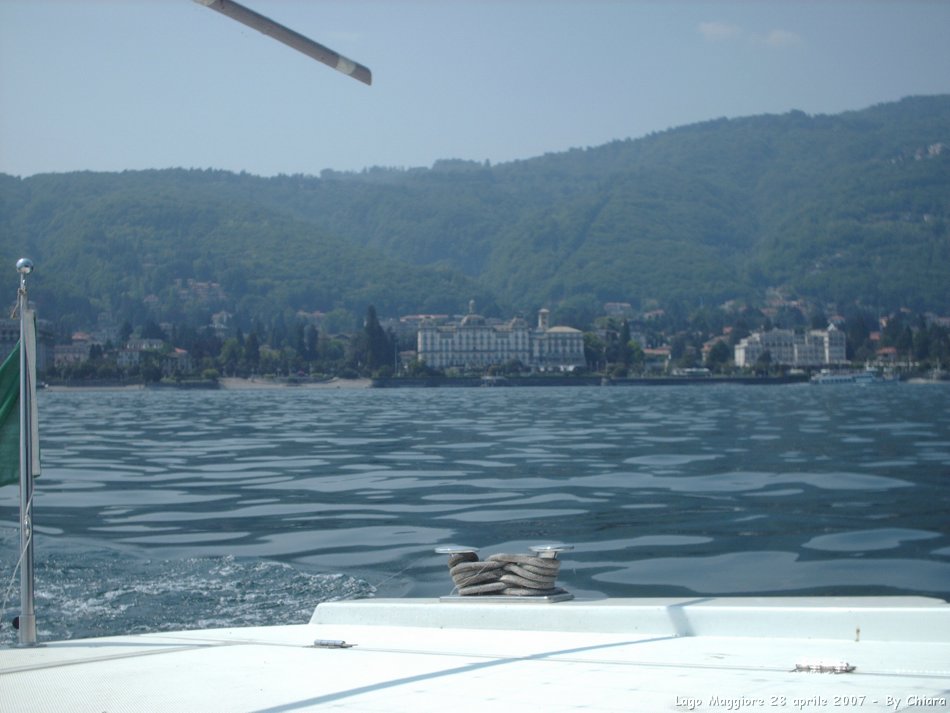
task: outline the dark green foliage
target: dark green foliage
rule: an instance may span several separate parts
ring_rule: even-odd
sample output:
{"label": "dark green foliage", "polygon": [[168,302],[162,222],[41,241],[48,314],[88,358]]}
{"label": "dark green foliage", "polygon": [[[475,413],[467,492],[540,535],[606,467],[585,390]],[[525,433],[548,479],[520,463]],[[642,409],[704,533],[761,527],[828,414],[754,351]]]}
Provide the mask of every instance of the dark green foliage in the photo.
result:
{"label": "dark green foliage", "polygon": [[[760,303],[767,288],[779,286],[814,303],[860,304],[882,313],[905,305],[916,311],[950,312],[950,96],[920,97],[835,116],[810,116],[800,113],[706,122],[631,140],[494,166],[462,161],[441,161],[430,169],[373,169],[362,172],[264,178],[218,171],[165,170],[106,174],[84,173],[40,175],[22,180],[0,175],[0,250],[10,261],[27,254],[38,264],[32,291],[44,317],[66,329],[93,323],[100,311],[139,326],[148,320],[205,325],[213,312],[227,310],[248,331],[258,321],[270,330],[276,313],[283,313],[286,346],[301,355],[320,350],[318,335],[292,334],[296,310],[348,315],[351,323],[372,303],[384,315],[424,312],[461,312],[472,297],[483,314],[503,316],[549,307],[556,322],[586,328],[608,300],[657,305],[684,318],[702,305],[715,306],[727,300]],[[784,313],[776,319],[792,327],[804,327],[815,315]],[[202,295],[188,281],[221,285]]]}
{"label": "dark green foliage", "polygon": [[706,367],[715,372],[723,372],[733,357],[733,349],[728,346],[726,342],[719,340],[711,348],[706,359]]}
{"label": "dark green foliage", "polygon": [[392,369],[395,357],[394,344],[390,337],[381,326],[374,306],[370,305],[367,310],[363,330],[354,341],[355,359],[360,366],[364,366],[370,373],[376,372],[385,367]]}

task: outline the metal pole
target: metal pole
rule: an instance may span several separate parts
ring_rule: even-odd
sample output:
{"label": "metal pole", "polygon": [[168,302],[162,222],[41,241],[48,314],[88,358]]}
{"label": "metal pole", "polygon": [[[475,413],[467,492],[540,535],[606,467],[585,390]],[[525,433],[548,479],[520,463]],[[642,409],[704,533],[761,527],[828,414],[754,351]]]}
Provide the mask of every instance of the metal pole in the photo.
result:
{"label": "metal pole", "polygon": [[33,344],[28,344],[26,322],[28,311],[26,276],[32,272],[33,264],[28,258],[17,261],[17,269],[20,275],[20,285],[18,293],[18,309],[20,317],[20,530],[20,543],[22,556],[21,569],[21,611],[19,617],[19,646],[33,646],[37,645],[34,603],[34,570],[32,524],[33,477],[32,468],[32,412],[30,374]]}
{"label": "metal pole", "polygon": [[216,11],[266,35],[310,57],[368,85],[372,85],[372,73],[367,67],[351,60],[326,47],[290,29],[231,0],[194,0],[198,3]]}

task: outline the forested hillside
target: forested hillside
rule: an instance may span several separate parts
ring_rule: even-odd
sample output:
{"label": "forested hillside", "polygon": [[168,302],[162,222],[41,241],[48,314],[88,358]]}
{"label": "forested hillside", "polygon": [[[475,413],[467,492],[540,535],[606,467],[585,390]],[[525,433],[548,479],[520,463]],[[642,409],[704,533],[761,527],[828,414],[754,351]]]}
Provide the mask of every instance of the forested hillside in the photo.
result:
{"label": "forested hillside", "polygon": [[[474,297],[483,313],[510,314],[548,306],[563,320],[579,322],[598,313],[605,301],[666,305],[713,305],[734,299],[757,302],[771,286],[820,302],[950,312],[950,96],[920,97],[834,116],[808,116],[801,113],[712,121],[629,140],[494,166],[448,159],[426,169],[369,169],[363,172],[265,178],[214,171],[166,170],[105,174],[83,173],[40,175],[24,179],[0,175],[0,240],[11,266],[19,256],[30,256],[38,266],[32,292],[44,315],[61,324],[82,325],[107,309],[118,319],[205,322],[212,311],[228,308],[245,324],[277,312],[343,309],[359,316],[372,303],[383,316],[412,312],[459,312]],[[180,288],[188,280],[220,283],[221,290],[193,296]]]}

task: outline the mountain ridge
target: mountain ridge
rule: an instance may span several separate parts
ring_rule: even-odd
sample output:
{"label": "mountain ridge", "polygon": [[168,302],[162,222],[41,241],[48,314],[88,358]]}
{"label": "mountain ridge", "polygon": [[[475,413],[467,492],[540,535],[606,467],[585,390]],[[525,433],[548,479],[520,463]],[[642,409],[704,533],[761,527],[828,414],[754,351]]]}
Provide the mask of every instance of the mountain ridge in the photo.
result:
{"label": "mountain ridge", "polygon": [[[767,289],[778,287],[815,302],[950,312],[946,275],[950,274],[950,96],[918,97],[835,115],[786,114],[711,120],[648,135],[496,165],[448,159],[425,169],[370,168],[362,172],[264,178],[213,170],[168,169],[114,173],[41,174],[27,178],[0,176],[0,230],[9,250],[32,257],[58,294],[34,291],[56,319],[81,324],[105,310],[119,317],[199,321],[214,309],[229,309],[247,323],[273,310],[346,310],[357,316],[371,303],[383,314],[462,311],[472,297],[487,314],[526,313],[545,305],[574,323],[599,313],[603,302],[717,304],[731,300],[759,302]],[[172,285],[186,279],[220,282],[226,297],[211,304],[179,304]]]}

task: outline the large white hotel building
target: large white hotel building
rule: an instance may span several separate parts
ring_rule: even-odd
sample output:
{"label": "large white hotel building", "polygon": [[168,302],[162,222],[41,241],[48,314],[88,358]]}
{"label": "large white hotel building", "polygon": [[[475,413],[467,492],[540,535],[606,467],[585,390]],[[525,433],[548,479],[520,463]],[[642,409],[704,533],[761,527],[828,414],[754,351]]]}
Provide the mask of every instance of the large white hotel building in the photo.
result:
{"label": "large white hotel building", "polygon": [[763,353],[768,352],[772,363],[798,367],[809,367],[842,364],[846,362],[846,338],[844,333],[831,324],[826,330],[813,330],[803,333],[797,333],[791,330],[776,329],[765,332],[754,333],[740,341],[735,347],[734,360],[737,367],[753,366]]}
{"label": "large white hotel building", "polygon": [[530,368],[543,371],[568,371],[585,365],[583,334],[580,330],[562,326],[548,327],[549,311],[545,309],[539,311],[537,328],[530,328],[524,319],[516,318],[501,324],[489,324],[487,320],[474,312],[474,303],[470,303],[468,314],[457,324],[422,323],[417,334],[417,357],[430,367],[438,369],[454,368],[480,370],[490,366],[516,361]]}

